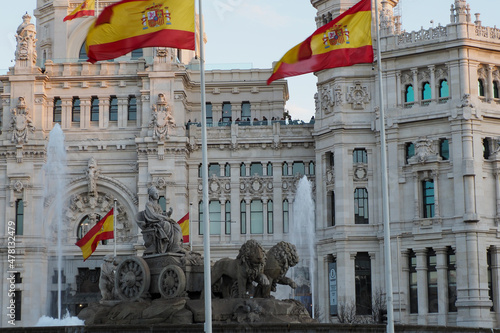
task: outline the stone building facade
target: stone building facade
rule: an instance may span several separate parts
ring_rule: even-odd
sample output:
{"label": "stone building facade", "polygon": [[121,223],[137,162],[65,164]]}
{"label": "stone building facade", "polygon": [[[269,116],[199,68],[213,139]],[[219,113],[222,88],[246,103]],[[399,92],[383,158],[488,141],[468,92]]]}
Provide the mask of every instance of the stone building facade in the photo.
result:
{"label": "stone building facade", "polygon": [[[3,272],[15,271],[12,298],[6,281],[0,291],[0,305],[6,308],[13,297],[17,300],[18,325],[32,326],[41,315],[54,315],[57,285],[55,237],[63,236],[64,269],[62,278],[64,307],[77,314],[79,307],[98,299],[96,283],[103,256],[113,251],[113,240],[100,246],[85,263],[75,242],[118,201],[117,248],[119,256],[142,254],[142,239],[133,217],[147,202],[147,188],[154,184],[160,190],[164,207],[174,207],[174,220],[191,213],[193,249],[202,252],[203,236],[200,231],[201,176],[200,85],[199,64],[193,52],[164,48],[142,49],[109,62],[87,63],[82,48],[90,17],[63,22],[63,18],[81,2],[72,0],[37,0],[35,28],[27,14],[17,31],[16,63],[0,80],[1,105],[0,204],[5,228],[0,229]],[[398,0],[382,0],[380,13],[389,179],[394,312],[396,321],[407,324],[496,327],[500,324],[499,242],[500,188],[499,136],[500,30],[472,22],[469,5],[463,0],[452,2],[449,25],[413,32],[402,31],[393,10]],[[316,217],[316,256],[313,297],[322,322],[338,321],[342,312],[354,307],[356,315],[370,317],[377,301],[385,296],[380,161],[380,134],[378,88],[375,63],[318,72],[315,123],[282,120],[288,95],[286,80],[265,85],[272,69],[209,70],[206,74],[211,241],[213,259],[234,255],[244,241],[255,238],[267,249],[281,240],[289,240],[297,180],[304,175],[313,182]],[[59,231],[53,222],[54,201],[44,195],[43,167],[46,161],[49,133],[56,123],[63,129],[68,163],[63,228]],[[318,28],[354,4],[355,0],[313,0]],[[9,327],[8,317],[2,315],[0,326]],[[99,1],[102,8],[116,1]],[[15,252],[15,260],[9,260],[8,251]]]}

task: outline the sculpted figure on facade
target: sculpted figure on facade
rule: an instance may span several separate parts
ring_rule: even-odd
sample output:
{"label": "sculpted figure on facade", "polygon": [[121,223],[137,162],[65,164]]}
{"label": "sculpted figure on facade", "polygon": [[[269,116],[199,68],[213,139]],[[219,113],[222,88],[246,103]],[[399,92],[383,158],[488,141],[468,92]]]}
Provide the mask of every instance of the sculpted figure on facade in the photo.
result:
{"label": "sculpted figure on facade", "polygon": [[112,300],[116,297],[114,296],[115,276],[115,272],[118,265],[118,260],[111,255],[106,255],[103,260],[101,267],[99,283],[99,287],[102,297],[102,301],[108,300]]}
{"label": "sculpted figure on facade", "polygon": [[351,87],[349,87],[349,91],[348,92],[346,102],[352,104],[352,108],[356,110],[360,110],[364,109],[364,104],[369,103],[370,99],[370,95],[368,91],[368,88],[364,86],[361,86],[361,82],[355,82],[355,86]]}
{"label": "sculpted figure on facade", "polygon": [[26,105],[24,97],[19,97],[18,104],[16,108],[12,109],[11,114],[12,112],[11,124],[10,128],[12,132],[11,143],[21,144],[28,142],[28,133],[31,132],[33,133],[35,131],[35,127],[32,120],[29,115],[27,106]]}
{"label": "sculpted figure on facade", "polygon": [[323,86],[321,92],[321,102],[320,102],[322,110],[325,114],[330,113],[332,109],[331,108],[335,103],[333,98],[333,94],[332,89],[328,86]]}
{"label": "sculpted figure on facade", "polygon": [[16,37],[17,45],[15,53],[15,60],[26,60],[30,61],[33,66],[36,64],[37,55],[36,52],[36,29],[34,24],[30,22],[32,17],[26,13],[23,17],[23,23],[17,28],[17,32]]}
{"label": "sculpted figure on facade", "polygon": [[86,175],[88,183],[88,195],[93,196],[97,197],[97,180],[99,176],[100,171],[97,168],[97,163],[93,156],[88,162],[88,167],[86,171]]}
{"label": "sculpted figure on facade", "polygon": [[423,163],[435,157],[436,155],[432,148],[432,141],[428,139],[424,138],[419,138],[415,143],[415,155],[409,159],[409,162],[416,162]]}
{"label": "sculpted figure on facade", "polygon": [[154,186],[150,186],[148,189],[149,198],[144,210],[140,212],[136,215],[136,222],[141,230],[143,236],[146,249],[144,255],[167,253],[168,252],[185,252],[182,248],[182,231],[180,226],[170,217],[173,211],[171,207],[168,212],[164,213],[158,202],[159,196],[158,189]]}
{"label": "sculpted figure on facade", "polygon": [[172,113],[163,93],[159,93],[157,103],[152,108],[152,121],[150,125],[153,129],[153,137],[159,141],[164,141],[168,136],[168,131],[174,127],[175,123]]}

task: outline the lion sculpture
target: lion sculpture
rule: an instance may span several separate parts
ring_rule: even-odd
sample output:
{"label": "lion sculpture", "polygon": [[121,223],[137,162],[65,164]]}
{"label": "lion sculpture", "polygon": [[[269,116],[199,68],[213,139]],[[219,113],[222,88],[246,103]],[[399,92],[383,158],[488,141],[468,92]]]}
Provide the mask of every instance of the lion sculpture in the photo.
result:
{"label": "lion sculpture", "polygon": [[264,273],[267,277],[270,283],[266,285],[259,284],[255,291],[254,297],[268,298],[271,297],[271,291],[275,292],[277,284],[287,285],[294,289],[298,286],[296,284],[292,279],[285,276],[287,273],[289,268],[294,266],[298,263],[299,259],[295,245],[287,242],[281,241],[270,249],[267,253],[266,263],[264,269]]}
{"label": "lion sculpture", "polygon": [[260,244],[254,240],[249,240],[242,245],[236,259],[224,258],[219,260],[213,265],[211,275],[212,283],[212,287],[219,283],[223,298],[229,298],[234,297],[241,298],[245,298],[249,297],[248,293],[252,288],[252,281],[264,286],[269,286],[269,281],[263,273],[266,261],[266,253]]}

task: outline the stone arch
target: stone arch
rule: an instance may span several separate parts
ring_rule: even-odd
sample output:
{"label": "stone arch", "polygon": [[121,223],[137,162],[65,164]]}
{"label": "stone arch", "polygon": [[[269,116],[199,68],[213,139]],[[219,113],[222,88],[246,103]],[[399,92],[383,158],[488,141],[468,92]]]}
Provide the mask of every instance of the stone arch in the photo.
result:
{"label": "stone arch", "polygon": [[87,33],[94,20],[83,20],[73,31],[69,36],[68,40],[67,53],[67,57],[71,59],[79,59],[79,52],[84,41],[85,41]]}

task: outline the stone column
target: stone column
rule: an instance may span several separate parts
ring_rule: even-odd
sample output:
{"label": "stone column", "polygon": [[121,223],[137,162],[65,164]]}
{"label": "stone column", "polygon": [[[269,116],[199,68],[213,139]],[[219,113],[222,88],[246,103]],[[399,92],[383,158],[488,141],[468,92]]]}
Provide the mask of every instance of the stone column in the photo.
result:
{"label": "stone column", "polygon": [[427,325],[428,305],[428,290],[427,267],[427,249],[420,249],[415,251],[417,258],[417,265],[416,269],[417,273],[418,307],[418,325]]}
{"label": "stone column", "polygon": [[486,84],[487,94],[486,99],[488,103],[491,103],[494,99],[493,79],[493,71],[495,70],[495,66],[490,64],[488,65],[487,66],[487,80]]}
{"label": "stone column", "polygon": [[420,102],[419,95],[419,90],[420,92],[418,81],[418,69],[416,68],[411,68],[411,69],[413,76],[413,81],[414,99],[414,103],[417,104]]}
{"label": "stone column", "polygon": [[269,234],[268,231],[268,217],[267,213],[268,211],[267,207],[268,199],[266,198],[262,198],[263,206],[263,235],[265,235]]}
{"label": "stone column", "polygon": [[464,200],[465,208],[464,221],[470,222],[474,222],[478,221],[475,204],[475,188],[474,184],[475,180],[475,175],[473,151],[473,141],[472,124],[470,121],[463,124],[462,142],[463,152],[463,171],[462,169],[464,185]]}
{"label": "stone column", "polygon": [[123,128],[127,127],[127,122],[128,116],[127,112],[128,100],[128,96],[118,96],[118,119],[117,124],[118,128]]}
{"label": "stone column", "polygon": [[[230,170],[231,175],[230,177],[231,187],[231,191],[230,193],[232,205],[231,214],[231,219],[236,221],[240,221],[240,200],[241,202],[239,187],[240,189],[240,175],[239,171],[240,165],[237,161],[236,163],[230,163],[231,171]],[[241,236],[241,223],[236,223],[231,225],[231,241],[234,242],[239,241]]]}
{"label": "stone column", "polygon": [[[409,283],[409,250],[406,249],[401,251],[400,256],[400,281],[398,293],[399,297],[401,301],[395,299],[394,307],[394,312],[399,313],[399,322],[407,322],[407,319],[410,313],[410,306]],[[401,302],[401,309],[405,309],[405,312],[399,312],[400,306]]]}
{"label": "stone column", "polygon": [[433,217],[438,217],[440,216],[439,205],[439,188],[438,184],[439,178],[439,174],[437,170],[432,170],[431,175],[433,180],[434,186],[434,200],[435,216]]}
{"label": "stone column", "polygon": [[401,71],[397,71],[396,74],[396,102],[398,106],[404,105],[403,104],[402,96],[401,92],[402,90],[401,81]]}
{"label": "stone column", "polygon": [[490,247],[491,251],[491,257],[492,255],[491,262],[492,276],[493,300],[493,304],[494,310],[496,314],[496,322],[493,327],[498,327],[500,320],[500,247],[496,246]]}
{"label": "stone column", "polygon": [[435,66],[433,65],[429,65],[428,68],[430,72],[430,77],[431,95],[431,100],[436,103],[438,94],[436,94],[437,90],[440,88],[436,86],[435,70]]}
{"label": "stone column", "polygon": [[61,126],[62,129],[67,129],[71,128],[72,118],[72,97],[64,97],[66,98],[61,98],[62,102]]}
{"label": "stone column", "polygon": [[446,247],[442,248],[434,248],[436,253],[437,265],[436,265],[438,281],[438,324],[443,326],[447,324],[448,302],[448,284],[447,249]]}
{"label": "stone column", "polygon": [[417,173],[414,173],[412,179],[413,177],[414,189],[414,219],[416,220],[420,218],[420,208],[419,210],[420,204],[419,196],[420,190],[420,181]]}

